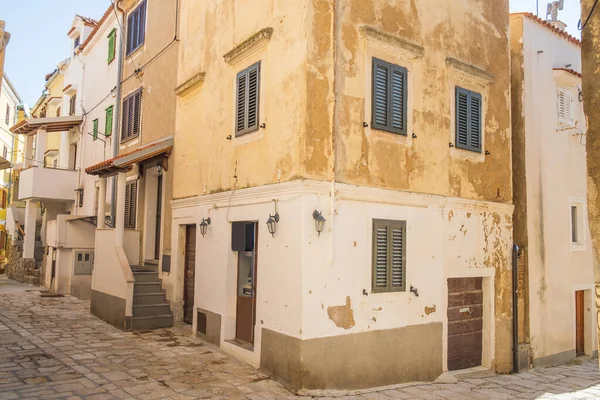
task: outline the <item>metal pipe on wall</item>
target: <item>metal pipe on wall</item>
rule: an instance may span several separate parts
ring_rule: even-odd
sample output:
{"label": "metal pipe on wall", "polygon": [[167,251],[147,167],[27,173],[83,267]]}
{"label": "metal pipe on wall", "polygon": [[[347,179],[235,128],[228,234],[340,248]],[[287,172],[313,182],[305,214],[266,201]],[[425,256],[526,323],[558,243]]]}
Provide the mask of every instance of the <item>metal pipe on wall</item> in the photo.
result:
{"label": "metal pipe on wall", "polygon": [[513,243],[512,272],[512,296],[513,318],[513,372],[517,373],[519,372],[518,355],[518,272],[518,260],[519,246]]}

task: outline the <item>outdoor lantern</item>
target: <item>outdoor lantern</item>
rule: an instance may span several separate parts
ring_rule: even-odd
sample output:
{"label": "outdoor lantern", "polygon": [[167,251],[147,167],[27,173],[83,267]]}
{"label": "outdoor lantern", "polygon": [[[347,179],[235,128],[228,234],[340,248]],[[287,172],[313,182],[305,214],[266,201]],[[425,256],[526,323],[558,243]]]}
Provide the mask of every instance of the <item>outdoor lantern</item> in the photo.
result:
{"label": "outdoor lantern", "polygon": [[269,218],[266,223],[269,231],[272,235],[274,238],[274,234],[276,231],[276,226],[279,221],[279,215],[277,212],[273,215],[270,215]]}
{"label": "outdoor lantern", "polygon": [[162,175],[163,166],[162,163],[158,163],[156,166],[156,168],[158,175]]}
{"label": "outdoor lantern", "polygon": [[314,220],[315,220],[315,228],[318,233],[319,237],[321,235],[320,234],[323,230],[326,220],[322,215],[322,213],[316,210],[315,210],[312,215]]}
{"label": "outdoor lantern", "polygon": [[204,237],[207,231],[208,226],[211,224],[211,219],[210,217],[206,219],[203,219],[201,223],[199,224],[200,228],[200,232],[203,237]]}

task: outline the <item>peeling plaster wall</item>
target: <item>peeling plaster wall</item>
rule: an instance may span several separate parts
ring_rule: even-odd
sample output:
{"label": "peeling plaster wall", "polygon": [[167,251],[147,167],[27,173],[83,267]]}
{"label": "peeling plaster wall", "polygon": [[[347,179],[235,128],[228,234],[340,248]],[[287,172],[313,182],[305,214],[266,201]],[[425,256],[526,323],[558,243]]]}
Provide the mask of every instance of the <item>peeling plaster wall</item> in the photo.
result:
{"label": "peeling plaster wall", "polygon": [[[528,272],[530,341],[533,361],[567,353],[574,357],[576,327],[575,306],[575,290],[593,290],[593,265],[590,234],[585,206],[587,185],[585,137],[586,125],[582,102],[577,98],[577,88],[582,86],[578,77],[556,75],[552,68],[564,68],[568,63],[574,71],[581,71],[581,49],[542,26],[520,15],[511,16],[513,51],[516,57],[513,61],[513,89],[517,101],[513,103],[513,127],[515,139],[515,178],[515,235],[527,258]],[[574,86],[575,95],[573,103],[574,127],[560,127],[557,115],[557,87]],[[597,349],[595,308],[591,302],[586,305],[587,313],[594,316],[585,327],[586,353],[590,354]],[[578,205],[583,208],[580,217],[582,245],[577,247],[571,243],[571,205]]]}
{"label": "peeling plaster wall", "polygon": [[[335,139],[337,180],[348,183],[499,202],[510,202],[512,198],[511,178],[510,89],[508,31],[508,0],[474,1],[359,0],[343,0],[339,2],[340,23],[336,28],[336,48],[340,73],[336,75],[339,110],[335,120],[339,127]],[[408,68],[408,136],[404,137],[369,128],[363,128],[363,122],[371,123],[370,89],[371,83],[370,64],[374,56]],[[483,148],[492,154],[486,157],[476,157],[471,152],[448,148],[454,137],[453,122],[454,84],[480,91],[484,96],[484,135]],[[366,25],[424,47],[423,56],[406,57],[397,48],[371,43],[360,36],[359,28]],[[493,82],[483,85],[458,79],[446,65],[447,56],[477,67],[494,76]],[[411,138],[412,133],[417,135],[416,139]]]}

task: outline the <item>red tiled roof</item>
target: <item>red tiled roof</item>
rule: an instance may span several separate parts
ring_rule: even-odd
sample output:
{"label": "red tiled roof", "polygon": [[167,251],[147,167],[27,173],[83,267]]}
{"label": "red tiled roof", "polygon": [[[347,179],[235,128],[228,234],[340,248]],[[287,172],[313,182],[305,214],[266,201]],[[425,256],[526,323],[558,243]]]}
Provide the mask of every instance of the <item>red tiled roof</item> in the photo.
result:
{"label": "red tiled roof", "polygon": [[84,50],[86,46],[91,40],[92,39],[113,10],[113,5],[111,4],[107,9],[101,18],[97,23],[95,27],[92,31],[88,36],[81,46],[80,49],[82,51]]}
{"label": "red tiled roof", "polygon": [[581,46],[581,41],[569,34],[565,31],[557,28],[553,26],[550,22],[542,19],[530,12],[523,12],[519,13],[514,13],[510,15],[520,15],[526,17],[531,20],[541,25],[557,34],[572,43],[578,46]]}
{"label": "red tiled roof", "polygon": [[94,19],[77,14],[75,15],[80,18],[86,25],[95,26],[98,24],[98,21],[94,20]]}
{"label": "red tiled roof", "polygon": [[67,85],[65,88],[64,86],[63,92],[65,92],[69,90],[72,86],[72,84]]}
{"label": "red tiled roof", "polygon": [[559,71],[564,71],[573,75],[577,77],[582,78],[582,74],[581,73],[576,71],[572,69],[566,68],[555,68],[552,70]]}

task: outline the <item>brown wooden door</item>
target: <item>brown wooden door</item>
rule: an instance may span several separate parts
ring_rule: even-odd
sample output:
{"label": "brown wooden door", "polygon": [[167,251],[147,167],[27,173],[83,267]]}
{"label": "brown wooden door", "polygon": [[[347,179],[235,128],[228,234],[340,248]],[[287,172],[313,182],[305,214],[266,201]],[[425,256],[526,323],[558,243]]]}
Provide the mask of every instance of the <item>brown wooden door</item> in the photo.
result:
{"label": "brown wooden door", "polygon": [[184,285],[184,315],[183,319],[185,323],[192,324],[193,320],[194,293],[195,271],[196,249],[196,225],[186,225],[185,257]]}
{"label": "brown wooden door", "polygon": [[483,302],[482,278],[461,278],[457,279],[448,279],[448,371],[457,370],[480,366],[482,355]]}
{"label": "brown wooden door", "polygon": [[254,343],[255,310],[256,308],[256,281],[257,263],[256,250],[257,246],[256,241],[256,223],[248,222],[252,227],[248,232],[254,234],[253,243],[253,249],[250,251],[242,251],[238,252],[238,277],[237,294],[236,317],[236,339],[250,344]]}
{"label": "brown wooden door", "polygon": [[576,354],[579,356],[585,354],[584,341],[584,291],[576,291],[575,295],[576,299]]}

